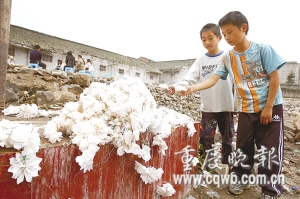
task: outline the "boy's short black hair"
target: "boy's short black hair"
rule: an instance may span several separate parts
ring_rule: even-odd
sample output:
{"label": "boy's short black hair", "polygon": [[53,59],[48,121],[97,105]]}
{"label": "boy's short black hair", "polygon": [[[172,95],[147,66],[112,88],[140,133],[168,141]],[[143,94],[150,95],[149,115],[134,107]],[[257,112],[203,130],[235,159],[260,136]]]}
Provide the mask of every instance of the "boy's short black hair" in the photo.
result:
{"label": "boy's short black hair", "polygon": [[228,13],[220,19],[218,25],[221,27],[225,25],[231,24],[238,27],[239,28],[241,28],[243,24],[247,24],[247,28],[248,27],[246,31],[246,35],[247,35],[249,28],[248,20],[247,19],[241,12],[237,11],[232,11]]}
{"label": "boy's short black hair", "polygon": [[220,29],[218,25],[213,23],[209,23],[205,25],[204,25],[201,30],[200,33],[200,37],[202,37],[202,33],[206,31],[212,31],[217,37],[221,35]]}

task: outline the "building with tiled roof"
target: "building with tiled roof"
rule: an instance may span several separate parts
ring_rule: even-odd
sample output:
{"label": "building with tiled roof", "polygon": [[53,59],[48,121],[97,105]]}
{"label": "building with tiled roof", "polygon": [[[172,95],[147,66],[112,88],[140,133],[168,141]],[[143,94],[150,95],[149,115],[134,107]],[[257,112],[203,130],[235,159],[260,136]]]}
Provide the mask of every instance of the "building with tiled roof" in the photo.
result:
{"label": "building with tiled roof", "polygon": [[29,64],[29,54],[34,45],[38,44],[41,48],[41,52],[43,55],[42,61],[47,65],[47,69],[53,70],[56,66],[57,60],[65,60],[66,54],[68,51],[72,51],[76,59],[77,55],[81,54],[85,60],[90,58],[93,63],[95,70],[95,76],[104,76],[113,77],[116,79],[120,76],[124,75],[135,76],[139,76],[144,82],[149,83],[158,82],[158,78],[162,73],[162,72],[145,62],[141,60],[115,53],[91,46],[60,38],[24,28],[19,26],[11,25],[10,27],[9,50],[9,54],[13,55],[17,64],[28,66]]}
{"label": "building with tiled roof", "polygon": [[[60,38],[24,28],[19,26],[11,25],[10,27],[9,50],[10,55],[14,56],[16,64],[28,66],[29,62],[29,55],[30,51],[34,45],[39,44],[43,55],[43,62],[47,64],[47,69],[54,70],[58,59],[65,61],[66,52],[71,51],[76,58],[78,54],[81,54],[85,60],[87,59],[91,59],[95,68],[95,76],[102,76],[113,77],[117,80],[121,75],[138,76],[146,83],[164,83],[169,84],[178,82],[182,79],[196,59],[161,61],[157,62],[145,57],[141,57],[138,59],[122,55],[98,48]],[[279,70],[280,82],[284,87],[288,76],[291,72],[295,74],[295,85],[300,85],[300,63],[294,62],[287,62],[286,65]]]}
{"label": "building with tiled roof", "polygon": [[176,83],[180,81],[188,71],[190,67],[191,67],[195,60],[196,59],[188,59],[186,60],[179,60],[165,61],[153,62],[149,62],[149,64],[155,68],[156,68],[162,72],[163,74],[159,76],[159,83],[165,83],[167,84]]}

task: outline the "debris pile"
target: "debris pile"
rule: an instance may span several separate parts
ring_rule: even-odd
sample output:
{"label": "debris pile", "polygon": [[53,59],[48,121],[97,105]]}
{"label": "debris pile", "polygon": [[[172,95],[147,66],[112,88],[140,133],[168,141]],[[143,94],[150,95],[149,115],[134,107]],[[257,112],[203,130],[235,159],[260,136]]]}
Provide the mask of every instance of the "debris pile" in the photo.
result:
{"label": "debris pile", "polygon": [[284,111],[283,109],[284,114],[284,118],[285,136],[285,140],[290,142],[300,144],[300,104],[299,99],[291,98],[284,98]]}
{"label": "debris pile", "polygon": [[[113,78],[101,77],[90,77],[89,75],[59,71],[51,71],[43,69],[39,69],[37,70],[26,67],[19,66],[17,67],[10,67],[7,71],[7,79],[6,100],[7,106],[10,104],[16,105],[25,104],[37,104],[39,108],[48,109],[58,109],[63,107],[66,102],[74,102],[79,100],[80,96],[84,89],[89,86],[91,82],[100,82],[108,85],[115,81]],[[177,95],[169,95],[164,89],[159,88],[157,84],[145,84],[157,102],[158,107],[163,106],[181,113],[188,115],[196,121],[200,121],[200,107],[201,101],[199,93],[197,93],[184,97]]]}

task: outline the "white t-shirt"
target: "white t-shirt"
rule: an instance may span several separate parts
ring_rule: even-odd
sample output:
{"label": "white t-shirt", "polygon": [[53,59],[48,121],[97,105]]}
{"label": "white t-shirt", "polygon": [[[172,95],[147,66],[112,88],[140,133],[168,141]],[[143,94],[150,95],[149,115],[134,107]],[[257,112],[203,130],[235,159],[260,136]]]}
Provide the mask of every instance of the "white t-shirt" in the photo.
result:
{"label": "white t-shirt", "polygon": [[86,69],[88,66],[89,69],[88,70],[89,72],[94,71],[94,69],[93,65],[89,62],[88,61],[85,67]]}
{"label": "white t-shirt", "polygon": [[[202,100],[201,111],[206,112],[232,112],[237,111],[237,102],[232,80],[231,78],[227,78],[227,80],[220,80],[212,87],[208,89],[200,91],[200,95]],[[181,82],[176,85],[179,85],[185,86],[190,85],[194,85],[207,79],[211,76],[216,69],[222,58],[225,51],[223,51],[218,54],[213,56],[206,54],[196,59],[196,60],[191,67]]]}
{"label": "white t-shirt", "polygon": [[15,61],[13,56],[9,56],[7,60],[7,62],[10,66],[11,65],[15,64]]}

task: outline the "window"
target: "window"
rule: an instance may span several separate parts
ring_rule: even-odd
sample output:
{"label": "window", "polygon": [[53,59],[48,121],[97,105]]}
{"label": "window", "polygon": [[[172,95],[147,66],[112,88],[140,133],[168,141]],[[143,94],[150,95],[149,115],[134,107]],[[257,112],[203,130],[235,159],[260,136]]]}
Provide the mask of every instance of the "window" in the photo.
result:
{"label": "window", "polygon": [[153,80],[154,76],[153,78],[153,75],[150,75],[150,79]]}
{"label": "window", "polygon": [[124,70],[123,69],[119,69],[119,74],[123,75],[124,74]]}
{"label": "window", "polygon": [[47,55],[45,55],[43,53],[42,57],[42,61],[51,62],[52,62],[52,58],[54,57]]}
{"label": "window", "polygon": [[106,71],[106,66],[100,65],[100,71]]}
{"label": "window", "polygon": [[136,72],[136,75],[134,76],[140,77],[140,73]]}

